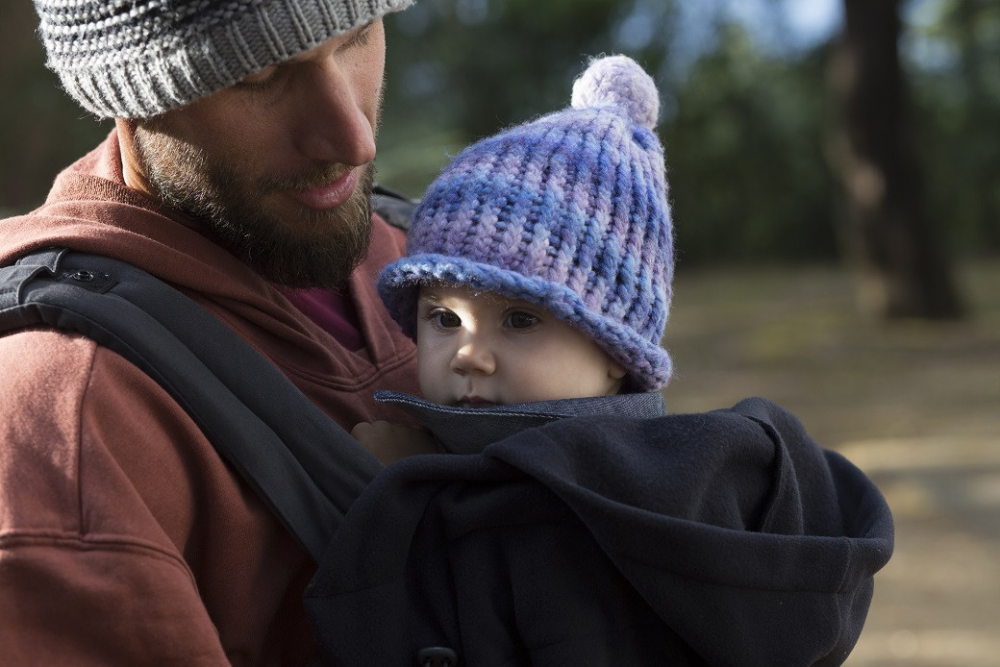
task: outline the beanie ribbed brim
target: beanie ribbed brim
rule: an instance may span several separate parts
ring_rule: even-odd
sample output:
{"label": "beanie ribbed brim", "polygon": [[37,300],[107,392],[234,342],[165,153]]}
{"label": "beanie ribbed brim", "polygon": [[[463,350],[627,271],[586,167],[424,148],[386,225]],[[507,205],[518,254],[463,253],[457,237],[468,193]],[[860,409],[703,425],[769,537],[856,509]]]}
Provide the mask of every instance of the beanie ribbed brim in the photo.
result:
{"label": "beanie ribbed brim", "polygon": [[664,387],[672,373],[672,364],[668,351],[646,340],[634,330],[587,308],[578,294],[567,287],[538,277],[527,277],[516,272],[456,257],[437,254],[418,254],[395,261],[382,272],[378,285],[379,294],[391,315],[407,335],[416,340],[416,316],[420,286],[440,284],[459,285],[537,304],[589,336],[628,372],[636,391],[651,391]]}

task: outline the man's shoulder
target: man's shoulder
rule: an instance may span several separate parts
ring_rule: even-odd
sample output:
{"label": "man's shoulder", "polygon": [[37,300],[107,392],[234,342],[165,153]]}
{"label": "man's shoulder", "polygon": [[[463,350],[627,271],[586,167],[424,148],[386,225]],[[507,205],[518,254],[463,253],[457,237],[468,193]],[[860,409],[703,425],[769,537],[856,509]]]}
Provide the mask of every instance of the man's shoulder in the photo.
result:
{"label": "man's shoulder", "polygon": [[[95,375],[129,383],[122,373],[110,374],[101,370],[110,363],[114,364],[117,355],[101,348],[92,340],[83,335],[46,328],[33,328],[0,335],[0,374],[3,390],[0,394],[0,441],[51,446],[72,446],[79,438],[80,425],[95,387]],[[124,365],[134,368],[122,359]]]}
{"label": "man's shoulder", "polygon": [[372,202],[372,207],[375,213],[393,227],[406,231],[410,228],[413,213],[419,201],[411,198],[398,191],[388,188],[376,183],[373,187]]}
{"label": "man's shoulder", "polygon": [[[51,329],[35,328],[8,333],[0,331],[0,366],[3,378],[4,397],[17,399],[21,396],[32,395],[43,388],[48,393],[56,393],[57,387],[62,393],[68,389],[67,380],[74,376],[79,378],[89,373],[93,360],[96,344],[82,335],[70,334]],[[0,398],[0,406],[7,402]]]}
{"label": "man's shoulder", "polygon": [[83,334],[40,327],[0,334],[0,374],[3,390],[0,394],[0,440],[14,437],[21,438],[45,429],[66,431],[55,438],[63,441],[75,439],[76,435],[69,432],[77,430],[84,415],[94,413],[136,416],[132,411],[145,403],[146,409],[181,414],[181,409],[157,388],[154,381],[133,364],[111,350],[104,348]]}

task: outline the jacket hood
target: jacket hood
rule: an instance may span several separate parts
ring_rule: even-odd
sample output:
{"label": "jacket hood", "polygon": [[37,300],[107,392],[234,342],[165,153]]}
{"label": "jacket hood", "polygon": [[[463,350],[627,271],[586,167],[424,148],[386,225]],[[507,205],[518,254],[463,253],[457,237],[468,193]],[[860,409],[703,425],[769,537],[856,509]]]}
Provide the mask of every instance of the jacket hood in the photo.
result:
{"label": "jacket hood", "polygon": [[[873,591],[873,574],[885,565],[893,549],[893,527],[890,510],[874,484],[845,458],[814,445],[792,414],[767,401],[752,398],[727,411],[629,423],[581,418],[552,426],[551,442],[539,438],[530,449],[505,442],[493,455],[544,484],[570,506],[614,564],[664,621],[712,664],[839,664],[847,657],[861,632]],[[635,449],[596,446],[600,442],[631,442]]]}

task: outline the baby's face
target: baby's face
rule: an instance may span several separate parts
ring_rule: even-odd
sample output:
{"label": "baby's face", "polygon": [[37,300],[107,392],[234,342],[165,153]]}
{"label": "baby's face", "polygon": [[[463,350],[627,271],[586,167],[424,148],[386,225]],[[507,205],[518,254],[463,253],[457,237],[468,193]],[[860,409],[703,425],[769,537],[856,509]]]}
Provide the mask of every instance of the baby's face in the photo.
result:
{"label": "baby's face", "polygon": [[532,303],[459,287],[429,286],[421,288],[418,306],[417,337],[420,387],[426,400],[446,405],[481,406],[618,394],[625,370],[585,334]]}

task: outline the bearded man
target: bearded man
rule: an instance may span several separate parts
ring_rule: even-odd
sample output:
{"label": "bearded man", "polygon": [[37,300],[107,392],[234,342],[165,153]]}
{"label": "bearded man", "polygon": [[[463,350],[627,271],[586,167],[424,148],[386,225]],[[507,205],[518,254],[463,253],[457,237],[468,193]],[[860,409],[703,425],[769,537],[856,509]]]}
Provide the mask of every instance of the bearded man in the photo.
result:
{"label": "bearded man", "polygon": [[[381,17],[405,7],[413,0],[34,0],[49,64],[69,94],[97,117],[115,118],[115,127],[103,143],[58,175],[45,205],[30,214],[0,221],[0,267],[40,247],[62,246],[126,261],[171,284],[216,316],[276,366],[320,409],[344,427],[384,418],[371,396],[374,385],[416,389],[413,345],[383,313],[373,282],[381,266],[401,255],[406,239],[368,208],[386,48]],[[317,647],[300,599],[316,564],[243,481],[226,465],[190,417],[159,385],[122,357],[80,335],[36,327],[0,337],[0,632],[3,664],[104,665],[295,665],[313,658]]]}

